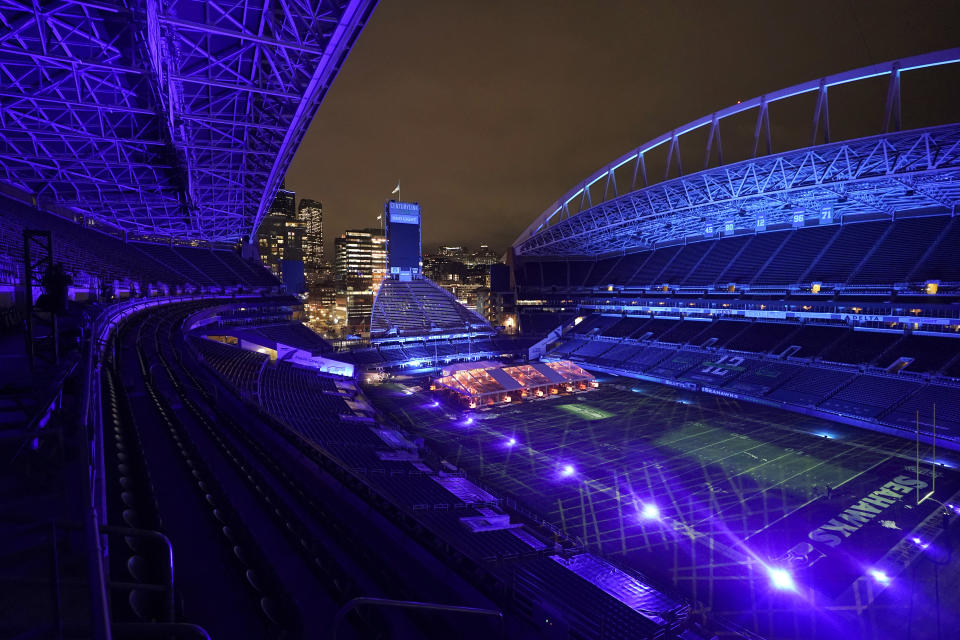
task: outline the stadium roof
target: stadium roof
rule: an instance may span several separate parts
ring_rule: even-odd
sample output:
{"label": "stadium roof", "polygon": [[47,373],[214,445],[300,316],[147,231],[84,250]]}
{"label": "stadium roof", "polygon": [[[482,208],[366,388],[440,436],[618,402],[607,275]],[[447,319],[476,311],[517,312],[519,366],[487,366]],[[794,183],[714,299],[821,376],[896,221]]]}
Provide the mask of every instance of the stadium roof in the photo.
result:
{"label": "stadium roof", "polygon": [[183,0],[135,0],[124,3],[108,0],[64,0],[57,2],[7,2],[0,5],[0,182],[5,190],[35,198],[40,208],[65,209],[83,215],[91,227],[112,227],[136,236],[169,237],[186,240],[229,241],[252,234],[271,201],[312,117],[373,8],[376,0],[276,0],[271,2]]}
{"label": "stadium roof", "polygon": [[[590,175],[543,212],[514,242],[514,252],[523,255],[592,255],[641,249],[691,238],[702,238],[793,223],[801,227],[805,219],[827,217],[832,221],[859,214],[893,215],[900,211],[932,208],[949,210],[960,205],[960,123],[901,132],[900,78],[905,72],[960,62],[960,47],[871,66],[830,76],[744,101],[677,128],[643,144]],[[882,130],[873,136],[840,142],[831,139],[828,89],[879,77],[889,77]],[[769,104],[808,94],[816,96],[809,147],[772,155]],[[751,159],[724,166],[720,130],[723,119],[755,109]],[[692,133],[706,139],[703,171],[685,175],[680,155],[680,139]],[[666,175],[658,185],[647,173],[647,161],[654,150],[666,154]]]}

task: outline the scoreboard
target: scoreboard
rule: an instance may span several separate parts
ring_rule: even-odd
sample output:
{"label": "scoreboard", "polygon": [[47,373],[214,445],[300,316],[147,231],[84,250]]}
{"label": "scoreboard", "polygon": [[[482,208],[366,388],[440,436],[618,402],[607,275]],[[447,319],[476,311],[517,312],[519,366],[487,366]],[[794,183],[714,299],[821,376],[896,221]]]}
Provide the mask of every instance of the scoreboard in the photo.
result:
{"label": "scoreboard", "polygon": [[387,263],[387,270],[390,277],[402,279],[408,279],[414,276],[419,277],[421,272],[421,243],[420,206],[416,203],[397,202],[391,200],[386,203],[385,210],[385,220]]}

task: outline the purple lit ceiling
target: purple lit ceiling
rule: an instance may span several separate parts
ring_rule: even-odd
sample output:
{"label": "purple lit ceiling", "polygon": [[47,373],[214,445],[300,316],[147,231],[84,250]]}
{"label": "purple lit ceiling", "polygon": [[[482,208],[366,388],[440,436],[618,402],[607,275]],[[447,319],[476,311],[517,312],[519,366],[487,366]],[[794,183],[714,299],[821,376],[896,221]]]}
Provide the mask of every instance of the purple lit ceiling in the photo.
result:
{"label": "purple lit ceiling", "polygon": [[24,2],[0,0],[0,181],[9,189],[37,199],[40,206],[67,208],[83,215],[90,226],[113,227],[135,237],[158,236],[189,240],[230,241],[253,232],[270,203],[312,117],[376,3],[372,0],[270,0],[266,1],[168,0]]}

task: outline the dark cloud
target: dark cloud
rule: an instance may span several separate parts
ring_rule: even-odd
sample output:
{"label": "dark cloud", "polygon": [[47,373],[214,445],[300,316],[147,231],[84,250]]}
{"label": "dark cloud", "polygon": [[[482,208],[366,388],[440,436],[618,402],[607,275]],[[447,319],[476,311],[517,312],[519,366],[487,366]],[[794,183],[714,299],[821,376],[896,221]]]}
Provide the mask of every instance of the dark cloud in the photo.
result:
{"label": "dark cloud", "polygon": [[626,1],[494,0],[383,0],[356,44],[310,128],[288,174],[288,183],[300,196],[324,200],[327,249],[344,228],[371,226],[399,177],[404,199],[422,203],[425,242],[507,245],[546,207],[588,173],[642,142],[683,123],[746,98],[842,70],[960,44],[955,30],[960,14],[955,1],[856,2],[848,0],[809,2]]}

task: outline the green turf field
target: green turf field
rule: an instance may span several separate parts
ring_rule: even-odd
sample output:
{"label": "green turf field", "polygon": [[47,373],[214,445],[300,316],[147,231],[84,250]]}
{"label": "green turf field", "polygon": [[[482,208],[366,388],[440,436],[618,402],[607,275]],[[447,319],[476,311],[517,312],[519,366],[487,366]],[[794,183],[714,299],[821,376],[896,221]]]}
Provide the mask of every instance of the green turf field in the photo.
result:
{"label": "green turf field", "polygon": [[586,404],[569,403],[557,405],[559,409],[566,411],[574,415],[583,420],[599,420],[612,417],[613,414]]}
{"label": "green turf field", "polygon": [[[734,592],[732,585],[758,579],[744,568],[760,557],[759,547],[783,537],[785,549],[820,522],[798,520],[798,515],[826,503],[827,486],[837,510],[860,499],[860,492],[874,490],[915,460],[914,442],[736,400],[619,379],[595,391],[523,402],[475,413],[469,424],[450,407],[432,408],[423,395],[371,390],[376,402],[452,462],[486,486],[531,508],[590,548],[638,568],[731,615],[746,615],[758,603],[742,595],[727,601],[719,595]],[[883,517],[892,525],[913,514],[903,499]],[[655,503],[663,517],[656,522],[645,521],[641,514],[646,503]],[[872,595],[855,605],[866,608]]]}

